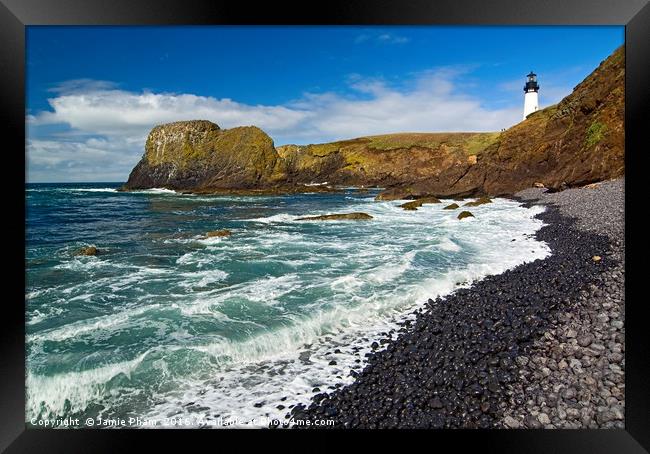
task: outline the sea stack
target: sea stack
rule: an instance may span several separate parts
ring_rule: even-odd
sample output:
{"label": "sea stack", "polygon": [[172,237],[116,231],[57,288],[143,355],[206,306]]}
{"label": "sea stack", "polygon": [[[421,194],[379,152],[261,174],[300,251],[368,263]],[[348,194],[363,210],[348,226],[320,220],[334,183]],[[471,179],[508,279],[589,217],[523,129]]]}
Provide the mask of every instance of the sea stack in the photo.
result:
{"label": "sea stack", "polygon": [[142,158],[132,171],[124,188],[129,189],[164,188],[179,190],[255,189],[273,187],[276,182],[286,177],[272,139],[262,130],[254,126],[246,126],[229,129],[221,129],[217,124],[203,120],[197,121],[183,121],[156,126],[150,133],[145,144],[145,152]]}

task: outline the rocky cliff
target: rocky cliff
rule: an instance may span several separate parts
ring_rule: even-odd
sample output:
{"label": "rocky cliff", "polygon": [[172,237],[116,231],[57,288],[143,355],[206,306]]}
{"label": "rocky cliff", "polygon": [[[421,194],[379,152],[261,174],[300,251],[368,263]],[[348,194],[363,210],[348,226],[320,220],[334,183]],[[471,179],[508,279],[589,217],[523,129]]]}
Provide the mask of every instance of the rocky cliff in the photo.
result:
{"label": "rocky cliff", "polygon": [[303,146],[287,145],[275,148],[270,137],[258,128],[252,126],[222,130],[216,124],[206,121],[179,122],[155,127],[147,139],[144,156],[133,170],[124,188],[131,189],[158,187],[199,192],[244,191],[295,191],[314,183],[336,185],[375,186],[388,188],[378,198],[414,198],[422,196],[463,196],[484,194],[499,195],[510,194],[537,183],[553,188],[581,185],[622,175],[624,170],[624,50],[620,47],[559,103],[531,114],[526,120],[501,133],[405,133],[366,137],[330,143]]}
{"label": "rocky cliff", "polygon": [[304,146],[291,145],[278,147],[278,152],[286,164],[287,179],[293,183],[303,183],[326,182],[332,185],[347,185],[387,187],[407,182],[419,181],[437,175],[444,169],[454,166],[471,165],[476,162],[477,154],[498,138],[500,133],[402,133],[359,138],[338,142]]}
{"label": "rocky cliff", "polygon": [[422,180],[399,184],[385,192],[381,197],[386,198],[427,195],[446,196],[483,194],[498,195],[511,194],[539,182],[549,188],[558,189],[614,178],[624,174],[624,50],[621,46],[566,97],[559,103],[529,115],[526,120],[501,133],[497,139],[478,154],[476,165],[453,165],[442,169],[438,174]]}
{"label": "rocky cliff", "polygon": [[146,142],[144,156],[132,171],[125,186],[128,189],[137,189],[159,187],[181,190],[257,189],[274,186],[286,179],[282,161],[279,156],[270,137],[259,128],[252,126],[224,130],[214,123],[207,121],[185,121],[156,126],[150,133]]}

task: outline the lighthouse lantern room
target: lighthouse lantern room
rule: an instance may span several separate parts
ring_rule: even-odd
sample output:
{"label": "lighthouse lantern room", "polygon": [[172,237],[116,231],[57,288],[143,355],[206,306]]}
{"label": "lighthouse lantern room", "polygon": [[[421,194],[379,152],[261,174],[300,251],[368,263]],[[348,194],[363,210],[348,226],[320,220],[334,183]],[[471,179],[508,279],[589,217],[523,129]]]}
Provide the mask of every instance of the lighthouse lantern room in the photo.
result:
{"label": "lighthouse lantern room", "polygon": [[524,108],[523,119],[525,120],[527,116],[534,112],[538,110],[539,106],[538,101],[538,96],[539,86],[537,82],[537,75],[531,71],[527,76],[527,81],[524,87],[525,96],[524,103]]}

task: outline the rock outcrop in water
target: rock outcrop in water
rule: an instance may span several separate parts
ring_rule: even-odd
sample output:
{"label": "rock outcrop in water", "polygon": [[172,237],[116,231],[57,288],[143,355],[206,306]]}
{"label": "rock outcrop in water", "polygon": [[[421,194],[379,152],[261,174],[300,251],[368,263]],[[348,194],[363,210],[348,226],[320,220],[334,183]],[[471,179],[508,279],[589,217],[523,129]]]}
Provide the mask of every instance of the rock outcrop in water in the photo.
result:
{"label": "rock outcrop in water", "polygon": [[425,204],[430,204],[441,203],[440,200],[434,197],[425,197],[427,198],[422,198],[409,202],[407,202],[399,206],[405,210],[415,210]]}
{"label": "rock outcrop in water", "polygon": [[147,139],[144,156],[131,173],[124,189],[138,189],[158,187],[195,192],[277,192],[322,191],[337,185],[388,188],[377,197],[384,200],[483,195],[506,195],[534,185],[542,185],[553,190],[614,178],[624,174],[624,50],[621,46],[559,103],[531,114],[526,120],[501,133],[405,133],[366,137],[330,143],[303,146],[291,145],[275,147],[271,138],[260,129],[252,126],[224,130],[209,121],[178,122],[155,127]]}
{"label": "rock outcrop in water", "polygon": [[279,156],[270,137],[260,129],[253,126],[236,128],[225,130],[210,121],[184,121],[157,126],[150,133],[146,142],[144,156],[132,171],[126,184],[126,189],[140,189],[158,187],[180,190],[201,190],[256,189],[273,187],[286,179],[282,161]]}
{"label": "rock outcrop in water", "polygon": [[324,215],[309,217],[304,217],[298,218],[295,220],[304,221],[308,221],[331,220],[369,220],[374,218],[366,213],[355,212],[355,213],[334,214]]}
{"label": "rock outcrop in water", "polygon": [[231,231],[227,229],[221,229],[223,230],[210,231],[206,233],[206,238],[221,237],[227,237],[232,235]]}
{"label": "rock outcrop in water", "polygon": [[79,249],[75,254],[75,255],[82,256],[96,256],[99,252],[99,250],[94,246],[89,246]]}

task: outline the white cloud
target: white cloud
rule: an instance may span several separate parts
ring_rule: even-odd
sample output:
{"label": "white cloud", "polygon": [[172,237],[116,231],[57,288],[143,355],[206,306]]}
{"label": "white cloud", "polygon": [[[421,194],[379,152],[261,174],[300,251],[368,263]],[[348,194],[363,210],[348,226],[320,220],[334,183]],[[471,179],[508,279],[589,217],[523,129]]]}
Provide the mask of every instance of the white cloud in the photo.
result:
{"label": "white cloud", "polygon": [[34,182],[43,181],[48,182],[71,181],[124,181],[135,161],[134,158],[142,147],[142,141],[138,140],[115,138],[106,139],[90,138],[85,140],[75,141],[65,141],[46,139],[29,139],[27,143],[28,163],[27,161],[28,181]]}
{"label": "white cloud", "polygon": [[[349,81],[350,92],[346,94],[330,92],[305,94],[299,99],[283,105],[249,105],[232,100],[187,94],[136,92],[116,89],[113,85],[85,83],[86,89],[80,91],[80,84],[72,84],[73,90],[60,90],[49,102],[52,110],[28,116],[28,148],[29,180],[68,181],[76,180],[97,181],[112,179],[124,180],[142,154],[147,133],[154,125],[179,120],[208,119],[225,128],[243,125],[257,125],[271,135],[276,143],[312,143],[394,132],[439,131],[496,131],[520,121],[521,105],[507,105],[498,109],[485,107],[480,100],[458,92],[456,79],[463,70],[456,68],[443,68],[421,74],[397,88],[381,80],[352,77]],[[41,136],[38,129],[50,124],[64,124],[70,129],[66,134]]]}
{"label": "white cloud", "polygon": [[367,42],[372,42],[386,44],[404,44],[410,42],[410,38],[392,33],[387,33],[368,32],[358,35],[355,39],[355,43],[359,44]]}
{"label": "white cloud", "polygon": [[116,88],[118,86],[115,82],[102,80],[97,80],[85,78],[80,79],[73,79],[61,82],[50,88],[48,91],[61,94],[66,93],[84,92],[96,90],[104,90]]}

